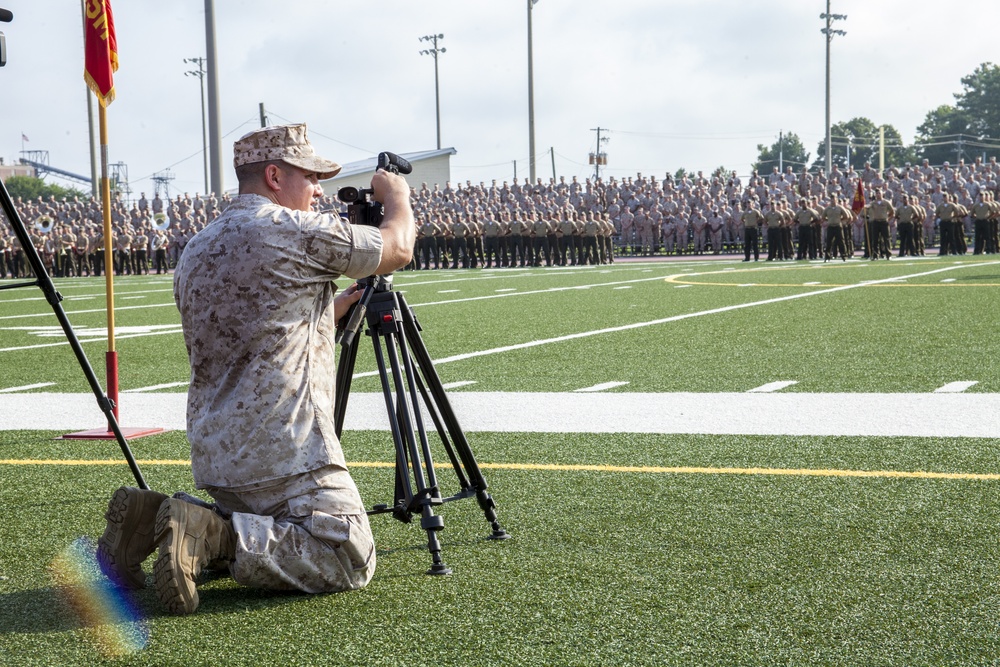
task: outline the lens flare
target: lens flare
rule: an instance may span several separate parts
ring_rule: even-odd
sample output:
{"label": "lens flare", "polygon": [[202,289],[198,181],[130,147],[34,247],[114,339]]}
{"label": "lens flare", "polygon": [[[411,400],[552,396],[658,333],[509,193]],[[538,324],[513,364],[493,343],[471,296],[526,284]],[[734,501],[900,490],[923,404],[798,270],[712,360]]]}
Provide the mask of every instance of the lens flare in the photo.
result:
{"label": "lens flare", "polygon": [[68,546],[50,563],[49,570],[55,590],[59,593],[67,610],[79,623],[86,637],[104,657],[111,658],[124,656],[145,649],[149,639],[148,624],[142,617],[134,601],[125,590],[117,588],[102,575],[96,560],[96,548],[88,537],[79,537]]}

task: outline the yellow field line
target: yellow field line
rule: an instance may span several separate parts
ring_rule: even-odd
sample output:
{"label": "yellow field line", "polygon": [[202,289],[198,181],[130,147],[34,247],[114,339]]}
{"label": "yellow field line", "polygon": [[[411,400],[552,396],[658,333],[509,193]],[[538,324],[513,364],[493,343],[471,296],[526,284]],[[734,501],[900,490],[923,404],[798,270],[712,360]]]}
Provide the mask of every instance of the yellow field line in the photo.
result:
{"label": "yellow field line", "polygon": [[[1000,481],[1000,474],[972,473],[953,473],[922,471],[807,469],[753,467],[749,468],[726,467],[654,466],[621,466],[577,464],[480,463],[480,467],[486,469],[560,471],[609,472],[655,474],[753,475],[832,477],[888,478],[934,479],[988,481]],[[0,465],[8,466],[29,465],[73,466],[92,466],[125,465],[125,460],[71,460],[9,459],[0,461]],[[138,460],[137,465],[149,465],[190,466],[190,460],[168,460]],[[396,464],[389,462],[352,462],[349,467],[390,468]]]}

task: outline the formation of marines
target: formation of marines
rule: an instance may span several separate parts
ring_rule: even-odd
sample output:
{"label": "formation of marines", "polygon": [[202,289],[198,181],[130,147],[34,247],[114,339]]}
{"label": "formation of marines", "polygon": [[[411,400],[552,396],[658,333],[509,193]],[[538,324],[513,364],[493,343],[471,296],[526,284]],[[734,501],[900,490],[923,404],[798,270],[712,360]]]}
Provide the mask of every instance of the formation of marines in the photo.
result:
{"label": "formation of marines", "polygon": [[[852,258],[859,249],[869,259],[921,255],[936,246],[940,255],[967,254],[998,253],[1000,163],[978,159],[933,167],[926,162],[880,173],[868,164],[860,171],[834,166],[829,174],[775,168],[766,176],[753,172],[746,183],[735,173],[665,175],[663,179],[640,175],[623,178],[520,180],[422,186],[410,192],[419,231],[413,269],[597,265],[612,263],[616,256],[742,253],[745,261],[759,260],[762,249],[770,261]],[[112,202],[114,265],[117,275],[165,273],[174,265],[189,240],[220,214],[230,197],[176,195],[175,199],[142,196],[135,203]],[[74,198],[59,202],[15,200],[39,255],[54,276],[100,276],[105,263],[101,202]],[[0,225],[0,276],[22,277],[31,271],[8,225]],[[346,206],[329,193],[318,206],[346,213]],[[853,202],[860,182],[866,199],[863,208]]]}

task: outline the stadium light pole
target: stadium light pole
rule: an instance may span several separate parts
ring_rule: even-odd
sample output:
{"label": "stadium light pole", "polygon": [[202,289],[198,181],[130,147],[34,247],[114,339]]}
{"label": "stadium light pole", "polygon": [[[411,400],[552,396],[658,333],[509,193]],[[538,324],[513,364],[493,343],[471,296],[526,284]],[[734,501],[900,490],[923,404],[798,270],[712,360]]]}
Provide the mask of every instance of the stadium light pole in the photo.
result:
{"label": "stadium light pole", "polygon": [[218,62],[215,33],[215,13],[214,0],[205,0],[206,53],[207,93],[209,141],[211,169],[211,192],[217,193],[221,196],[224,190],[221,141],[222,137],[219,104]]}
{"label": "stadium light pole", "polygon": [[533,185],[536,179],[535,154],[534,102],[533,97],[533,64],[532,13],[533,7],[539,0],[527,0],[527,27],[528,49],[528,89],[529,123],[529,182]]}
{"label": "stadium light pole", "polygon": [[418,41],[432,41],[434,47],[420,51],[420,55],[432,55],[434,62],[435,86],[436,120],[437,136],[437,149],[441,150],[441,129],[440,108],[439,87],[438,64],[438,54],[447,52],[445,47],[438,48],[438,39],[443,39],[444,34],[435,34],[437,35],[421,36]]}
{"label": "stadium light pole", "polygon": [[194,76],[198,77],[200,81],[201,99],[201,114],[203,141],[204,170],[205,188],[204,192],[206,196],[209,194],[209,171],[207,141],[207,129],[205,111],[205,87],[204,83],[205,71],[205,59],[201,57],[183,59],[185,63],[197,64],[197,69],[185,72],[185,76]]}
{"label": "stadium light pole", "polygon": [[847,20],[847,15],[830,14],[830,0],[826,0],[826,12],[820,15],[821,19],[825,20],[827,26],[820,31],[826,36],[826,64],[825,125],[826,147],[826,173],[829,174],[832,168],[831,123],[830,100],[830,57],[831,49],[830,45],[835,35],[844,36],[846,31],[832,29],[832,20]]}

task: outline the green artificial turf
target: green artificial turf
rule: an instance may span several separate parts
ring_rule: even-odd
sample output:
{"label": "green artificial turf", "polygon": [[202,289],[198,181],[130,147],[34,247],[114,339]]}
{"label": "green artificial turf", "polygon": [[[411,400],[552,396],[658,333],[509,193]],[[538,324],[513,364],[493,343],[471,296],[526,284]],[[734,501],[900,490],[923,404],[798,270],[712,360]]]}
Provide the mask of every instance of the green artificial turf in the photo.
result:
{"label": "green artificial turf", "polygon": [[[321,597],[245,590],[226,578],[206,578],[197,615],[181,618],[163,614],[150,590],[134,596],[148,626],[149,644],[143,651],[104,661],[78,619],[66,612],[45,568],[78,535],[99,536],[106,499],[117,485],[129,482],[126,466],[5,465],[0,538],[0,660],[7,664],[250,665],[324,664],[363,665],[802,664],[986,664],[1000,651],[995,614],[998,599],[996,529],[1000,513],[996,481],[597,471],[484,469],[511,541],[487,541],[488,525],[472,499],[441,506],[443,557],[455,573],[448,577],[425,576],[430,562],[419,526],[373,516],[379,563],[374,581],[363,591]],[[469,439],[483,464],[526,463],[795,467],[847,470],[922,470],[997,473],[998,442],[990,440],[505,434],[475,433]],[[115,443],[87,445],[51,440],[53,433],[9,432],[0,434],[0,447],[12,458],[113,460]],[[350,461],[391,461],[384,433],[346,433],[345,446]],[[134,441],[136,456],[145,461],[185,457],[184,437],[175,433]],[[188,467],[145,462],[145,474],[155,489],[192,491]],[[389,500],[391,471],[356,465],[352,470],[366,501]],[[439,460],[438,471],[445,482],[454,476]]]}
{"label": "green artificial turf", "polygon": [[[246,590],[225,577],[205,578],[197,615],[166,616],[149,590],[133,596],[150,638],[141,652],[103,658],[92,629],[68,610],[48,567],[78,537],[98,538],[108,498],[118,485],[134,483],[115,443],[56,440],[53,432],[0,432],[0,664],[21,665],[972,665],[992,664],[1000,654],[998,533],[1000,440],[964,438],[468,433],[511,539],[495,543],[474,499],[441,506],[443,559],[455,572],[447,577],[427,577],[426,537],[417,524],[372,517],[380,564],[369,587],[348,594],[305,596]],[[976,381],[970,392],[998,393],[999,264],[970,257],[884,262],[745,264],[738,262],[621,263],[600,269],[400,272],[395,281],[423,325],[423,337],[434,359],[493,350],[491,354],[438,364],[443,382],[474,381],[453,391],[567,392],[609,381],[629,382],[611,391],[629,411],[633,392],[742,392],[776,380],[795,380],[784,392],[929,392],[951,381]],[[181,382],[189,377],[182,336],[175,332],[119,339],[123,389]],[[54,382],[38,392],[88,392],[68,346],[1,352],[0,388]],[[129,277],[117,280],[117,327],[178,327],[168,278]],[[347,432],[342,445],[366,503],[392,502],[392,468],[392,447],[386,433]],[[187,464],[188,450],[184,434],[174,432],[131,441],[149,485],[161,491],[194,491]],[[23,327],[57,325],[49,307],[31,289],[0,292],[0,348],[28,347],[62,340],[40,337]],[[103,327],[103,281],[56,280],[75,327]],[[837,476],[838,470],[977,474],[974,479]],[[435,446],[439,477],[445,494],[458,490],[445,458]],[[356,372],[375,369],[368,338],[362,339]],[[103,341],[83,344],[103,379]],[[353,390],[377,391],[375,379],[355,379]],[[894,282],[833,291],[842,286],[889,279]],[[766,470],[815,470],[817,474],[766,474]],[[655,468],[697,468],[703,471],[663,472]],[[595,332],[689,316],[619,331]],[[548,339],[545,345],[499,350]],[[765,475],[732,471],[763,468]]]}

